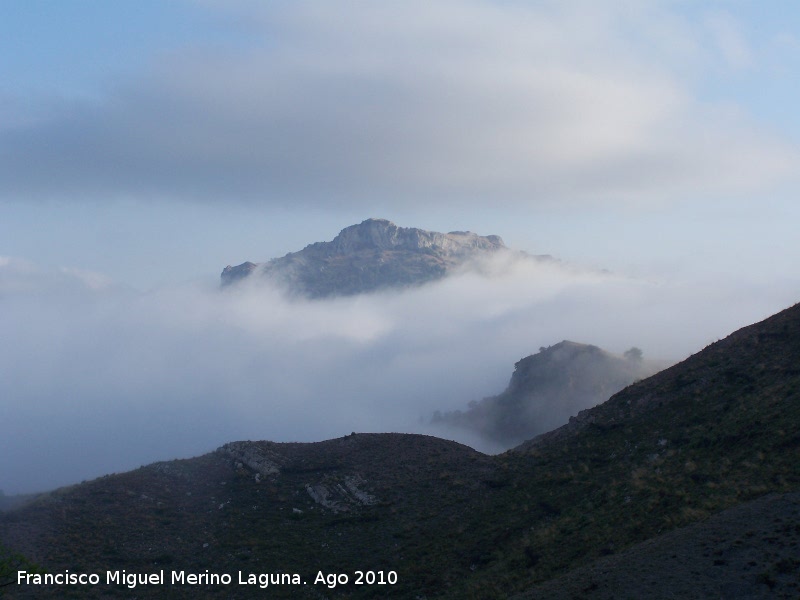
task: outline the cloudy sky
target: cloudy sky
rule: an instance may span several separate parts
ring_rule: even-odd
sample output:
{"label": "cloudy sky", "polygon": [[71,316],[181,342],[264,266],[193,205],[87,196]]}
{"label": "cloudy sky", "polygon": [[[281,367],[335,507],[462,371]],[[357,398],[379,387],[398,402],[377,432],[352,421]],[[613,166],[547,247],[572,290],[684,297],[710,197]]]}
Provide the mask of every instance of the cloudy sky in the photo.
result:
{"label": "cloudy sky", "polygon": [[[0,5],[0,405],[14,432],[1,440],[0,488],[25,490],[209,449],[232,438],[315,439],[356,429],[408,428],[431,408],[450,408],[503,389],[516,359],[567,337],[620,351],[636,343],[651,357],[676,359],[800,299],[800,203],[797,199],[800,147],[796,81],[800,65],[800,12],[793,2],[616,0],[383,2],[202,0],[138,2],[5,0]],[[421,292],[297,305],[263,289],[222,297],[215,288],[224,265],[265,260],[335,236],[340,229],[369,217],[387,217],[402,226],[499,234],[514,248],[559,256],[569,267],[554,273],[502,268],[490,282],[463,277]],[[79,455],[92,455],[83,471],[63,466]],[[304,410],[324,414],[324,424],[303,418]]]}

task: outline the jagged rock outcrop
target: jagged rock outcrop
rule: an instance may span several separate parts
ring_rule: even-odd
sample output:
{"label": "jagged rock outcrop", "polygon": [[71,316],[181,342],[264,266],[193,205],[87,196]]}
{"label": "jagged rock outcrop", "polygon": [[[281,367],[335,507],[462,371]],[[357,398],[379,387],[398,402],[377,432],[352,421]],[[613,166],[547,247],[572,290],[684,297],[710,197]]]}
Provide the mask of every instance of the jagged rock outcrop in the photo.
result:
{"label": "jagged rock outcrop", "polygon": [[285,470],[291,473],[303,472],[313,475],[303,486],[310,497],[316,504],[335,513],[349,512],[363,506],[370,506],[378,503],[378,499],[363,489],[367,482],[360,473],[354,472],[347,473],[331,472],[331,465],[326,463],[309,464],[307,460],[298,460],[285,450],[286,445],[269,442],[240,441],[228,443],[217,449],[218,454],[231,460],[238,472],[247,469],[252,472],[254,481],[258,483],[267,478],[274,483],[279,475]]}
{"label": "jagged rock outcrop", "polygon": [[379,499],[359,488],[367,483],[359,474],[344,476],[341,480],[328,478],[314,484],[306,484],[306,490],[310,497],[319,505],[336,513],[351,511],[355,507],[376,505]]}
{"label": "jagged rock outcrop", "polygon": [[565,340],[518,361],[507,388],[503,393],[471,403],[467,410],[434,415],[433,423],[454,426],[473,431],[492,442],[509,448],[525,440],[566,423],[573,416],[608,399],[612,395],[636,380],[654,374],[661,366],[641,359],[638,353],[633,352],[620,357],[595,346]]}
{"label": "jagged rock outcrop", "polygon": [[241,441],[228,443],[224,445],[217,450],[220,454],[227,456],[256,472],[260,476],[273,476],[279,474],[281,466],[286,460],[279,454],[266,448],[264,444],[256,444]]}
{"label": "jagged rock outcrop", "polygon": [[400,227],[385,219],[367,219],[361,223],[343,229],[332,241],[313,243],[302,250],[259,264],[247,262],[237,266],[228,266],[222,271],[221,282],[223,287],[232,285],[255,274],[281,284],[292,293],[313,298],[341,295],[350,295],[383,289],[418,285],[444,277],[449,271],[471,260],[500,251],[509,251],[500,237],[495,235],[481,236],[471,232],[458,231],[442,233],[413,228]]}
{"label": "jagged rock outcrop", "polygon": [[226,266],[223,271],[221,276],[223,285],[229,285],[246,278],[257,268],[256,264],[249,261],[236,266]]}

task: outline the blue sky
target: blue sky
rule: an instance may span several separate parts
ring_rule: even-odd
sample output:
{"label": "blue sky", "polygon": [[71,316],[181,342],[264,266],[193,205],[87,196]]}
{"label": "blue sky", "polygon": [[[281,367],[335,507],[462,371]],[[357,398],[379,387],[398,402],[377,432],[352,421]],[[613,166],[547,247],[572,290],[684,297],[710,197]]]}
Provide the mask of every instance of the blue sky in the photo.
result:
{"label": "blue sky", "polygon": [[[800,126],[795,105],[800,64],[800,11],[794,2],[617,0],[380,2],[215,0],[130,2],[5,0],[0,5],[0,404],[13,435],[0,437],[0,489],[28,491],[163,459],[200,452],[234,439],[315,440],[360,430],[420,431],[427,410],[463,408],[467,401],[500,392],[518,358],[566,338],[621,352],[635,344],[649,357],[678,360],[736,329],[800,300],[800,201]],[[486,280],[466,275],[415,292],[296,304],[263,289],[224,295],[216,288],[224,266],[284,255],[370,217],[386,217],[401,226],[498,234],[513,248],[562,258],[562,265],[542,272],[503,264]]]}

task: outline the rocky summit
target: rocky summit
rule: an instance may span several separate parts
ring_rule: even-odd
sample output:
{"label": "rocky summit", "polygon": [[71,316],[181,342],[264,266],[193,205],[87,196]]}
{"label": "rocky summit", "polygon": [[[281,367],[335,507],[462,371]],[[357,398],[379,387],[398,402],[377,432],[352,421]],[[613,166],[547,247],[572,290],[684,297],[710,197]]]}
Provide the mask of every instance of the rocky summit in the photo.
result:
{"label": "rocky summit", "polygon": [[621,357],[595,346],[565,340],[552,346],[540,348],[539,353],[524,358],[517,362],[507,389],[498,395],[471,402],[468,409],[442,413],[436,411],[432,423],[472,431],[496,446],[508,449],[526,440],[567,423],[571,416],[599,404],[634,381],[651,375],[667,366],[663,361],[644,361],[638,348],[632,348]]}
{"label": "rocky summit", "polygon": [[221,275],[222,287],[231,286],[255,275],[274,282],[286,288],[291,294],[315,298],[358,294],[388,288],[400,288],[422,284],[442,278],[455,267],[499,251],[508,251],[501,238],[495,235],[481,236],[471,232],[455,231],[448,233],[433,232],[421,229],[400,227],[385,219],[367,219],[361,223],[344,228],[331,242],[319,242],[308,245],[304,249],[264,263],[246,262],[236,266],[226,266]]}

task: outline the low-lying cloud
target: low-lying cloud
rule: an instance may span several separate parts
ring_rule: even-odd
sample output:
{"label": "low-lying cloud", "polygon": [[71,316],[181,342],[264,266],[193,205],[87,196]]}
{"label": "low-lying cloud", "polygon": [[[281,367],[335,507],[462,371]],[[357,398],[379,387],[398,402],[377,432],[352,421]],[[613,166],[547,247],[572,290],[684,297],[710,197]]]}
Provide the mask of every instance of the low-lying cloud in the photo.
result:
{"label": "low-lying cloud", "polygon": [[150,462],[200,454],[231,440],[316,441],[357,431],[410,431],[436,433],[427,423],[432,411],[464,408],[467,401],[502,392],[518,359],[563,339],[592,343],[619,353],[636,344],[651,358],[679,359],[734,330],[790,304],[797,290],[734,290],[726,286],[650,282],[553,264],[519,262],[485,265],[482,275],[469,271],[417,289],[319,301],[287,300],[279,291],[257,284],[222,291],[213,286],[185,285],[143,293],[115,286],[100,276],[68,270],[50,271],[17,259],[0,259],[0,404],[3,432],[0,438],[0,487],[8,493],[39,490],[134,467]]}

